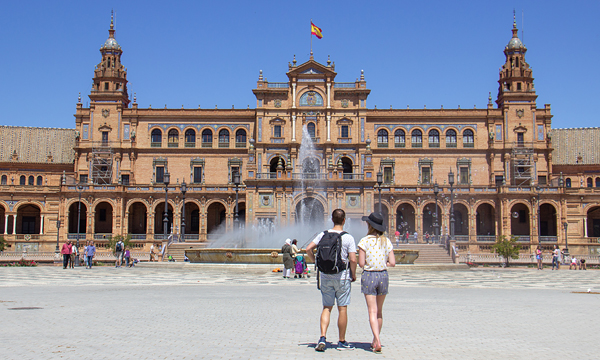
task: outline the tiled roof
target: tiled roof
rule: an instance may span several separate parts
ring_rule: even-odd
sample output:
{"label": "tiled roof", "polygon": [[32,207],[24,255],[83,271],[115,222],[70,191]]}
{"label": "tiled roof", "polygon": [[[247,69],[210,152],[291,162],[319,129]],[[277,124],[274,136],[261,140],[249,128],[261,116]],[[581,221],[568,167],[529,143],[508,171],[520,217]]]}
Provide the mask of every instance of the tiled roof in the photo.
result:
{"label": "tiled roof", "polygon": [[[36,127],[0,126],[0,162],[39,163],[53,163],[64,164],[73,163],[74,159],[74,150],[76,133],[75,129],[44,128]],[[48,160],[51,155],[51,161]]]}
{"label": "tiled roof", "polygon": [[585,165],[600,164],[600,127],[593,128],[580,128],[552,129],[552,144],[554,148],[553,152],[552,163],[555,165]]}

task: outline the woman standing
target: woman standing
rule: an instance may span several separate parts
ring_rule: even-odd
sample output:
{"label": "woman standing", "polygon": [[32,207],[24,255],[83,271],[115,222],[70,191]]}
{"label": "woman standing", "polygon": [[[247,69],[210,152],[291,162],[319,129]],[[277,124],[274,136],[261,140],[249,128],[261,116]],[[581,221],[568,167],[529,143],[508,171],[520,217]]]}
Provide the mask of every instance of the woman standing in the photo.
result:
{"label": "woman standing", "polygon": [[389,280],[387,267],[395,267],[395,260],[392,243],[384,234],[385,228],[381,214],[377,213],[371,213],[368,217],[363,215],[362,220],[367,222],[368,226],[368,232],[367,236],[361,239],[358,245],[359,253],[358,264],[364,270],[361,279],[361,292],[364,294],[368,310],[369,320],[373,335],[373,339],[371,346],[375,353],[381,353],[381,347],[380,334],[383,321],[382,310],[384,301],[388,292]]}
{"label": "woman standing", "polygon": [[542,251],[540,246],[538,244],[536,251],[536,257],[538,268],[538,270],[543,270],[543,256]]}
{"label": "woman standing", "polygon": [[283,278],[290,278],[290,276],[293,266],[294,268],[294,263],[292,258],[292,254],[291,239],[288,238],[282,248],[283,258],[284,269],[283,274]]}

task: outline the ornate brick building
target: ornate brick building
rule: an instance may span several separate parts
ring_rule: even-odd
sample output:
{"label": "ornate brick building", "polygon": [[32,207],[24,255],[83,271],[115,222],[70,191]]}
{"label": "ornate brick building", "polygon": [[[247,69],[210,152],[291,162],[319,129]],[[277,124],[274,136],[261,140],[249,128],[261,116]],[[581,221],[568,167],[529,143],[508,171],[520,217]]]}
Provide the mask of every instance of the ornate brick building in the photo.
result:
{"label": "ornate brick building", "polygon": [[[599,129],[552,129],[550,105],[538,106],[532,71],[525,59],[527,49],[517,35],[516,23],[504,51],[505,61],[500,69],[495,106],[490,93],[488,105],[482,109],[380,109],[367,107],[369,92],[363,72],[354,82],[338,82],[333,61],[322,65],[311,56],[305,63],[290,62],[286,82],[267,82],[261,72],[253,92],[257,100],[255,109],[175,109],[139,108],[134,95],[132,102],[127,90],[127,72],[121,61],[122,51],[111,22],[109,37],[100,49],[101,61],[95,66],[89,108],[77,103],[74,129],[0,128],[7,133],[2,136],[0,219],[6,238],[15,247],[53,251],[57,236],[57,219],[61,219],[60,237],[96,239],[102,243],[108,236],[131,234],[140,247],[164,239],[165,175],[169,173],[168,196],[168,231],[180,232],[184,224],[185,241],[205,243],[213,234],[233,229],[236,191],[234,175],[241,175],[238,213],[240,222],[248,225],[266,222],[284,226],[307,216],[318,222],[325,222],[334,208],[343,207],[352,220],[379,208],[379,191],[390,231],[449,234],[451,207],[454,211],[456,241],[461,251],[487,252],[497,236],[515,234],[526,249],[542,244],[545,248],[568,241],[572,253],[598,253],[600,232],[600,158]],[[302,151],[309,141],[315,148],[307,157]],[[310,214],[300,214],[302,206],[311,204]],[[184,216],[182,183],[187,185]],[[449,171],[455,175],[453,186],[449,187]],[[29,137],[22,134],[34,131],[45,133]]]}

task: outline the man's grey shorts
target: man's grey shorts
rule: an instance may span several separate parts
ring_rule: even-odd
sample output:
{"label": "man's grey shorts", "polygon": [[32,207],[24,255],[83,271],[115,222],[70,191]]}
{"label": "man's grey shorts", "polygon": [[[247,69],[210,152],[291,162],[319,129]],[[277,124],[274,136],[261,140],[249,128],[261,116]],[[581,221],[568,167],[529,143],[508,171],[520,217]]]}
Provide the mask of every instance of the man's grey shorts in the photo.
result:
{"label": "man's grey shorts", "polygon": [[350,304],[351,296],[351,280],[346,278],[348,276],[329,276],[321,273],[321,290],[323,306],[334,306],[337,299],[337,306],[347,306]]}
{"label": "man's grey shorts", "polygon": [[115,256],[117,259],[121,259],[123,254],[123,252],[117,251],[115,255]]}

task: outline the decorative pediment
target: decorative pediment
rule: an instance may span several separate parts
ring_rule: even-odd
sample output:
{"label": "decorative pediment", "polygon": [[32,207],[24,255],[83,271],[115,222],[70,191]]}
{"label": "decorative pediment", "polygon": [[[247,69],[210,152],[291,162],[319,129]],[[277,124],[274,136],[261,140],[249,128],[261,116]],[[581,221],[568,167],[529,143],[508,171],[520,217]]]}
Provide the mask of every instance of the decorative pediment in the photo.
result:
{"label": "decorative pediment", "polygon": [[527,132],[527,128],[523,126],[520,123],[518,127],[517,125],[513,130],[514,132],[523,133]]}
{"label": "decorative pediment", "polygon": [[308,69],[300,73],[303,74],[323,74],[323,72],[317,70],[311,67],[311,68]]}
{"label": "decorative pediment", "polygon": [[305,76],[314,78],[316,76],[320,78],[325,76],[333,80],[337,74],[333,71],[333,67],[323,65],[315,61],[311,58],[310,60],[302,64],[295,67],[291,67],[290,71],[287,74],[290,79],[294,77],[303,77]]}
{"label": "decorative pediment", "polygon": [[110,127],[106,122],[97,129],[100,131],[112,131],[111,125]]}

